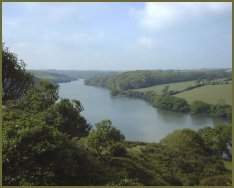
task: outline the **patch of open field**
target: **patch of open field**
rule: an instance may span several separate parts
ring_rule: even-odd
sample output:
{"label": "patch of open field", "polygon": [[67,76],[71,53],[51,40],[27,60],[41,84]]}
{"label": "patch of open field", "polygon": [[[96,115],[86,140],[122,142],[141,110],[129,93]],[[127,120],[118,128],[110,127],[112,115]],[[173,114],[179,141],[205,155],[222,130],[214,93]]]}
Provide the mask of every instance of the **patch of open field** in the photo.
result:
{"label": "patch of open field", "polygon": [[232,161],[227,161],[223,160],[224,165],[226,169],[231,170],[232,170]]}
{"label": "patch of open field", "polygon": [[232,82],[229,82],[229,84],[217,85],[208,85],[190,90],[179,93],[175,95],[176,97],[183,98],[189,103],[191,104],[193,101],[198,100],[211,104],[217,104],[221,102],[221,101],[225,101],[225,105],[226,104],[232,105]]}
{"label": "patch of open field", "polygon": [[169,91],[171,90],[178,91],[182,90],[190,86],[193,86],[194,85],[196,81],[187,81],[185,82],[181,82],[173,83],[163,84],[150,87],[138,89],[134,89],[135,91],[144,92],[149,91],[153,91],[157,94],[160,95],[162,94],[162,90],[166,87],[164,86],[171,86],[169,87]]}

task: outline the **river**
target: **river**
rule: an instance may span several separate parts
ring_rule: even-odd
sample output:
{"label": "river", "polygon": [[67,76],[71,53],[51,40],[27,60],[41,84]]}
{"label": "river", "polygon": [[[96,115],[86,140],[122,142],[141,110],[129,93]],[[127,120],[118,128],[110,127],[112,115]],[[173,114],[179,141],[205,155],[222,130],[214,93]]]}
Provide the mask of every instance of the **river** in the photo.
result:
{"label": "river", "polygon": [[125,136],[126,140],[152,142],[157,142],[168,134],[178,129],[189,128],[196,130],[203,127],[214,126],[218,124],[231,124],[231,121],[226,119],[217,117],[193,114],[176,112],[167,111],[154,108],[146,102],[142,100],[129,98],[122,96],[111,97],[107,89],[91,86],[84,85],[84,80],[80,79],[80,80],[59,84],[59,94],[61,98],[76,99],[80,101],[85,109],[82,114],[91,125],[92,125],[106,119],[110,119],[115,127],[121,131]]}

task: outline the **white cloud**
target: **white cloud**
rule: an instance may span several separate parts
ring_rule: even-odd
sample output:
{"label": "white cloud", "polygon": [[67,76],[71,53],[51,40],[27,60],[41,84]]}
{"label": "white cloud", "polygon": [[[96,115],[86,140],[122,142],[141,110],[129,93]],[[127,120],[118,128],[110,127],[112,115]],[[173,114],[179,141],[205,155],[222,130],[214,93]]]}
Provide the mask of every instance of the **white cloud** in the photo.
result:
{"label": "white cloud", "polygon": [[150,48],[154,47],[154,40],[153,39],[149,37],[144,36],[139,38],[138,39],[138,44],[142,47],[146,48]]}
{"label": "white cloud", "polygon": [[145,4],[144,10],[140,10],[130,9],[130,15],[134,15],[139,21],[140,25],[146,29],[155,31],[164,29],[174,25],[188,21],[191,19],[200,17],[205,16],[208,14],[224,14],[228,12],[230,13],[232,9],[232,3],[228,2],[149,2]]}
{"label": "white cloud", "polygon": [[144,48],[145,49],[150,49],[154,47],[155,47],[154,42],[155,40],[153,38],[145,36],[142,36],[138,38],[135,41],[131,42],[127,41],[129,42],[125,42],[125,47],[130,50],[136,50]]}
{"label": "white cloud", "polygon": [[25,21],[21,19],[13,19],[9,17],[3,16],[2,18],[2,22],[3,28],[8,27],[12,27],[10,28],[16,27],[23,23]]}
{"label": "white cloud", "polygon": [[83,22],[86,20],[80,14],[80,8],[76,6],[74,6],[75,3],[55,2],[54,3],[50,2],[23,2],[25,3],[21,3],[21,4],[25,10],[26,11],[32,13],[34,14],[32,15],[37,15],[39,18],[45,22],[51,23],[55,23],[55,24],[63,22],[66,23],[68,19],[69,20],[73,20],[75,22]]}
{"label": "white cloud", "polygon": [[66,36],[63,38],[65,42],[69,43],[67,44],[82,45],[86,45],[95,43],[100,41],[103,40],[104,36],[104,34],[102,33],[98,33],[95,35],[91,35],[87,33],[81,32],[77,33],[74,33],[68,36]]}

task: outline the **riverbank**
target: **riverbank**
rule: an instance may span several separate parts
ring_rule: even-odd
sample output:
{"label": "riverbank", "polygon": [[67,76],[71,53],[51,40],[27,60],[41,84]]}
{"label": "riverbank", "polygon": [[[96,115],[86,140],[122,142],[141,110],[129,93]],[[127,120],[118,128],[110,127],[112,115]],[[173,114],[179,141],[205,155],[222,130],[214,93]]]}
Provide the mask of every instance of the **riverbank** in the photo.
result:
{"label": "riverbank", "polygon": [[[151,91],[144,92],[140,92],[136,90],[130,90],[119,92],[117,90],[113,91],[108,88],[102,87],[100,88],[103,88],[108,89],[111,96],[123,96],[131,98],[140,99],[145,101],[153,107],[156,108],[170,111],[186,113],[204,115],[209,116],[213,116],[226,118],[230,120],[232,119],[232,107],[231,105],[223,104],[209,104],[202,101],[196,100],[190,104],[189,105],[185,99],[179,98],[173,95],[166,94],[164,95],[157,95],[155,92]],[[94,86],[97,87],[101,87],[99,86]],[[86,83],[86,85],[90,85],[88,84]]]}
{"label": "riverbank", "polygon": [[209,104],[202,101],[195,100],[193,103],[189,104],[183,99],[172,95],[157,95],[153,92],[151,91],[143,93],[138,91],[129,90],[124,92],[120,95],[126,96],[132,98],[136,98],[141,99],[147,102],[154,107],[157,108],[165,110],[182,112],[187,113],[206,115],[213,116],[224,117],[230,119],[232,118],[232,105],[220,104],[213,105],[215,104]]}

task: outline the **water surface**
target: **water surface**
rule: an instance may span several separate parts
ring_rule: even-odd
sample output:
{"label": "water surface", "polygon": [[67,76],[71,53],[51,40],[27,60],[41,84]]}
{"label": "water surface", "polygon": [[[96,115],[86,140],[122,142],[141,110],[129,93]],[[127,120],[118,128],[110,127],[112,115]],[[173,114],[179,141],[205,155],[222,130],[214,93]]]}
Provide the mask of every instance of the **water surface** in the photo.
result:
{"label": "water surface", "polygon": [[232,121],[217,117],[193,114],[184,113],[167,111],[154,108],[151,105],[144,101],[139,99],[134,99],[121,96],[113,97],[109,95],[109,90],[97,87],[84,85],[84,81],[80,79],[80,80],[60,84],[59,92],[60,98],[79,99],[85,109],[82,114],[93,126],[97,123],[105,119],[109,119],[113,122],[114,126],[120,130],[125,136],[126,140],[139,141],[145,141],[149,142],[158,141],[167,135],[167,134],[179,129],[186,128],[190,128],[196,130],[200,128],[217,125],[218,124],[231,124]]}

